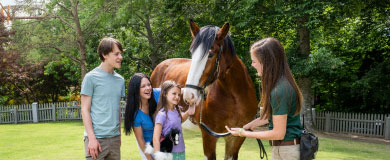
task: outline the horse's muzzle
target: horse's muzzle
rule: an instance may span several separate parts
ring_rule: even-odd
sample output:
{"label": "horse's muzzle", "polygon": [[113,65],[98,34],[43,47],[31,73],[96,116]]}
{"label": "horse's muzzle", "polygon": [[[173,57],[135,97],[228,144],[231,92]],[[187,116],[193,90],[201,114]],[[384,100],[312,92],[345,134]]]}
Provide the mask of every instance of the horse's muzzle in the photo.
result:
{"label": "horse's muzzle", "polygon": [[183,99],[186,104],[191,105],[197,102],[199,96],[197,96],[197,93],[198,91],[194,89],[190,88],[185,88],[184,91],[183,95]]}

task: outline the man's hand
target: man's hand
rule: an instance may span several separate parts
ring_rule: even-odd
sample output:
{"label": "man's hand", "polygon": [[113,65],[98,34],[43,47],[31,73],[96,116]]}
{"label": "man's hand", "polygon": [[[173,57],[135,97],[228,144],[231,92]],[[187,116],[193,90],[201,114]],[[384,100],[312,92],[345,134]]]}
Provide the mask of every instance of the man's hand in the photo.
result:
{"label": "man's hand", "polygon": [[93,159],[97,159],[99,152],[103,152],[102,151],[100,144],[96,139],[97,138],[93,138],[89,139],[88,147],[88,151],[89,155],[91,155]]}

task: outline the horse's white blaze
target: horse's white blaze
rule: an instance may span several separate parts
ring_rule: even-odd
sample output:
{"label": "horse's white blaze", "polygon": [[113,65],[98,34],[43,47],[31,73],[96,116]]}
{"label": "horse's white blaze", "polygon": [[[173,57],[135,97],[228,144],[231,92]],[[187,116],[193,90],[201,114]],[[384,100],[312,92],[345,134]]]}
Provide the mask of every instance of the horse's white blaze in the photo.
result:
{"label": "horse's white blaze", "polygon": [[[195,50],[195,51],[192,55],[192,60],[190,70],[188,75],[187,78],[186,84],[189,84],[197,86],[199,85],[199,81],[203,73],[207,61],[208,53],[204,56],[202,58],[203,53],[205,52],[203,46],[203,44],[200,44]],[[199,92],[195,89],[191,88],[185,88],[184,91],[183,96],[184,100],[185,100],[190,103],[198,102],[200,98]]]}

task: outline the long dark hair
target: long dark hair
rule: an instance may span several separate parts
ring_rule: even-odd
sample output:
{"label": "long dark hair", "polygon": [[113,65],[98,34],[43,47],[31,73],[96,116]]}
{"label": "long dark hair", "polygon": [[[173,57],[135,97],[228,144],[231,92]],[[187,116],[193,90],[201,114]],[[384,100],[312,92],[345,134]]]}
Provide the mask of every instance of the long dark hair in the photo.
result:
{"label": "long dark hair", "polygon": [[[168,114],[167,116],[168,110],[168,106],[167,95],[170,89],[176,87],[180,89],[182,88],[175,82],[170,80],[166,81],[161,85],[161,90],[158,104],[157,105],[157,109],[158,107],[156,114],[155,112],[156,116],[158,112],[159,111],[163,108],[165,112],[167,120],[168,118]],[[174,106],[178,113],[181,119],[182,119],[182,116],[179,108],[178,105],[176,105]]]}
{"label": "long dark hair", "polygon": [[[127,92],[128,92],[127,97],[124,126],[126,135],[130,135],[132,131],[134,126],[134,122],[140,103],[141,99],[140,94],[140,90],[141,80],[144,78],[149,79],[147,80],[151,83],[150,79],[146,74],[142,73],[137,73],[132,76],[128,85]],[[157,106],[154,96],[153,91],[152,89],[151,93],[151,97],[148,101],[149,109],[149,115],[153,121],[153,116],[156,110]]]}
{"label": "long dark hair", "polygon": [[272,91],[276,86],[279,79],[285,78],[290,84],[293,87],[296,94],[296,102],[297,102],[296,106],[295,115],[296,115],[300,112],[302,104],[302,96],[300,90],[297,85],[290,70],[286,57],[284,49],[280,42],[274,38],[266,38],[261,40],[254,43],[251,47],[251,52],[259,61],[263,67],[263,71],[261,76],[260,74],[261,80],[261,97],[260,104],[263,108],[263,111],[261,115],[262,119],[271,117],[271,113],[270,96]]}

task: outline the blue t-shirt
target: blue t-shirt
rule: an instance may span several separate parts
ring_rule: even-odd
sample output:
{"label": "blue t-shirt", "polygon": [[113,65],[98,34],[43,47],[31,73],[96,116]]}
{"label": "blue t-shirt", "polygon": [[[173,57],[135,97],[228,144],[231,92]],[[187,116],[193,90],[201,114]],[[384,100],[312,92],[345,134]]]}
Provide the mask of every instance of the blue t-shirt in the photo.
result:
{"label": "blue t-shirt", "polygon": [[161,88],[153,88],[153,94],[156,101],[157,104],[158,102],[161,90]]}
{"label": "blue t-shirt", "polygon": [[[95,134],[96,138],[107,138],[116,136],[120,135],[119,128],[119,121],[120,103],[121,97],[125,97],[125,89],[124,78],[120,75],[114,71],[112,74],[104,71],[98,67],[86,74],[83,80],[81,88],[81,94],[92,97],[91,104],[90,114],[92,122],[92,127]],[[87,132],[84,130],[84,136],[87,136]]]}
{"label": "blue t-shirt", "polygon": [[154,125],[150,116],[146,114],[140,110],[137,110],[136,115],[134,122],[134,127],[141,127],[142,129],[143,135],[145,142],[151,142],[152,140]]}

